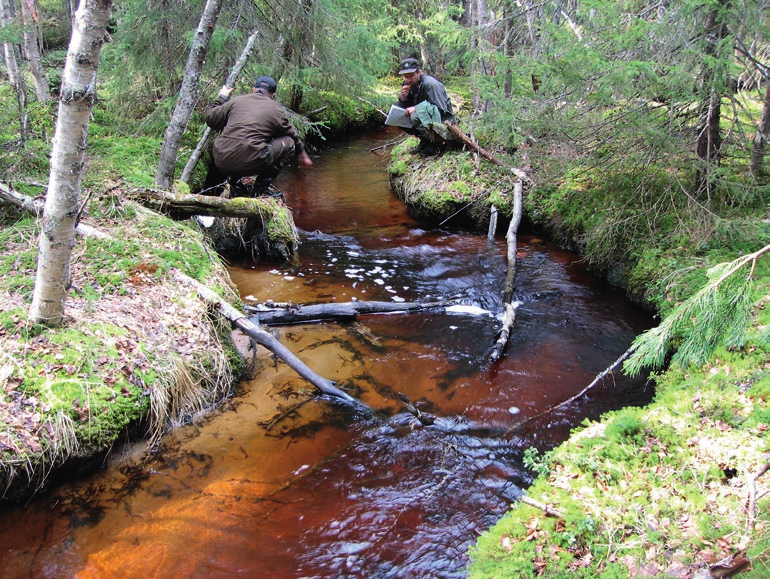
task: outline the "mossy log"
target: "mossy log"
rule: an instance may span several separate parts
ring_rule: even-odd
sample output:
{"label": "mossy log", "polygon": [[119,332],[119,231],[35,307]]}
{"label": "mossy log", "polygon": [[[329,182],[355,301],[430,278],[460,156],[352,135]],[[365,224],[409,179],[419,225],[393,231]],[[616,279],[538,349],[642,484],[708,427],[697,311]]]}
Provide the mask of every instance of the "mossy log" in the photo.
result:
{"label": "mossy log", "polygon": [[174,219],[184,219],[196,216],[207,216],[217,218],[216,226],[204,225],[207,235],[211,240],[216,250],[223,253],[240,253],[245,252],[255,259],[259,256],[264,259],[282,261],[288,259],[296,250],[298,236],[290,209],[286,206],[281,197],[242,197],[230,198],[214,196],[175,193],[155,189],[132,190],[128,194],[138,203],[154,211],[165,214]]}
{"label": "mossy log", "polygon": [[262,217],[266,212],[271,212],[283,203],[276,198],[268,197],[248,198],[244,197],[228,198],[191,194],[174,193],[156,189],[133,190],[130,195],[135,199],[153,210],[178,217],[190,217],[198,215],[204,215],[218,217],[243,218],[249,218]]}
{"label": "mossy log", "polygon": [[[197,215],[207,215],[217,217],[246,218],[263,217],[266,212],[272,212],[284,205],[281,200],[273,197],[245,198],[227,198],[201,195],[177,193],[156,189],[129,190],[129,195],[143,205],[160,213],[172,214],[178,217],[191,217]],[[19,192],[8,186],[0,183],[0,201],[19,207],[38,216],[42,215],[44,201],[42,197],[31,197]]]}

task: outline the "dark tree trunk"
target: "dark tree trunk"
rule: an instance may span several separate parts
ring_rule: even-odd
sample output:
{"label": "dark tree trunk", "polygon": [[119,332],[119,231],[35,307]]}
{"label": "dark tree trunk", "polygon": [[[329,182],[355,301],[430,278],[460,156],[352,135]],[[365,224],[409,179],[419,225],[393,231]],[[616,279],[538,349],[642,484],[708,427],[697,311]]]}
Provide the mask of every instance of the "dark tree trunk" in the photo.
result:
{"label": "dark tree trunk", "polygon": [[756,178],[760,178],[764,173],[764,161],[765,147],[770,137],[770,78],[764,80],[767,84],[765,91],[763,111],[762,118],[753,139],[751,157],[750,170],[752,175]]}
{"label": "dark tree trunk", "polygon": [[717,50],[719,42],[725,38],[728,33],[726,25],[720,20],[720,11],[726,4],[726,0],[719,0],[720,7],[709,12],[707,16],[704,28],[705,45],[704,52],[706,63],[704,69],[702,81],[702,98],[700,110],[700,116],[696,140],[696,154],[701,163],[696,176],[696,188],[699,195],[705,194],[710,201],[710,177],[714,166],[718,165],[720,157],[721,141],[721,134],[719,125],[721,118],[721,104],[722,90],[720,80],[714,66],[707,63],[718,57]]}

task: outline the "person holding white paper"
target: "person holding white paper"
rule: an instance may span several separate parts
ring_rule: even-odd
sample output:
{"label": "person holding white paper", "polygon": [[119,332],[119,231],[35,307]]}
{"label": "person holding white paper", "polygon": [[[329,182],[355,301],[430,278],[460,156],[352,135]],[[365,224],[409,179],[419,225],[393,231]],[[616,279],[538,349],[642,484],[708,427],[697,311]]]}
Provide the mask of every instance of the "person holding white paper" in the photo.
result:
{"label": "person holding white paper", "polygon": [[426,74],[421,70],[419,62],[416,58],[410,57],[401,61],[398,73],[404,78],[397,105],[405,110],[405,115],[409,116],[411,121],[411,127],[402,128],[405,132],[420,137],[420,144],[415,151],[424,156],[431,156],[440,152],[438,139],[427,129],[430,123],[450,121],[455,122],[452,103],[443,84],[435,78]]}

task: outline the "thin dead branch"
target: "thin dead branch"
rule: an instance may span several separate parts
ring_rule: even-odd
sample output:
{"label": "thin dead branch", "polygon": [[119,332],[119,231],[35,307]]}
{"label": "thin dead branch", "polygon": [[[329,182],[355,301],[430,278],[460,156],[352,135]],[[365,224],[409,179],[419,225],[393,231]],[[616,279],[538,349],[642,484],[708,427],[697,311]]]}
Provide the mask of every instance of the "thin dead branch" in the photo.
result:
{"label": "thin dead branch", "polygon": [[371,408],[336,387],[333,382],[322,377],[303,363],[300,359],[268,332],[255,325],[249,318],[204,285],[178,270],[172,270],[172,275],[177,282],[193,288],[200,297],[217,307],[220,313],[236,327],[242,331],[257,343],[263,346],[285,362],[296,372],[308,381],[321,392],[359,405],[369,411],[373,412]]}
{"label": "thin dead branch", "polygon": [[563,520],[565,518],[563,514],[559,511],[548,505],[535,500],[523,494],[518,500],[523,503],[534,507],[541,510],[547,515]]}

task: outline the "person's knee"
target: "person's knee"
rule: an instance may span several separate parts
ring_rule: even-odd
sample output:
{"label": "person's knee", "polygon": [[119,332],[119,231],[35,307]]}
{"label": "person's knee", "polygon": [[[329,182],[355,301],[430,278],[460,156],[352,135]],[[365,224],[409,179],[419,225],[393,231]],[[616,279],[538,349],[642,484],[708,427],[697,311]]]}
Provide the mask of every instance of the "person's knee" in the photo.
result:
{"label": "person's knee", "polygon": [[270,142],[271,158],[271,164],[274,164],[280,161],[285,161],[293,157],[295,150],[295,144],[293,139],[287,136],[283,136],[275,139]]}

